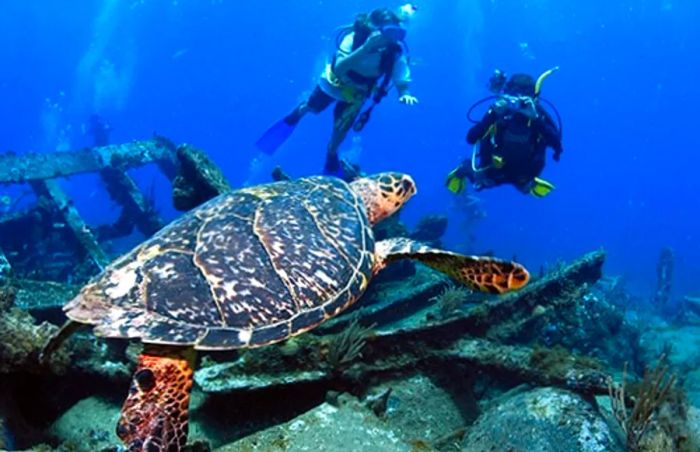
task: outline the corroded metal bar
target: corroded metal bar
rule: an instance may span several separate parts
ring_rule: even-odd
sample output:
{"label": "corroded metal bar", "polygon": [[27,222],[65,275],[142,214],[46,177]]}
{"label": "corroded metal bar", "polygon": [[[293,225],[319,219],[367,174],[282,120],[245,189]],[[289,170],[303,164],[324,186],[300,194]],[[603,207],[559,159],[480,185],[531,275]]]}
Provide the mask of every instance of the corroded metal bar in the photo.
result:
{"label": "corroded metal bar", "polygon": [[109,259],[100,247],[95,238],[71,201],[66,195],[55,180],[36,180],[31,182],[31,185],[38,197],[43,197],[52,204],[52,206],[63,219],[74,235],[80,245],[81,245],[98,269],[104,268],[108,264]]}
{"label": "corroded metal bar", "polygon": [[15,306],[32,313],[54,309],[59,309],[78,293],[80,286],[71,285],[50,281],[41,281],[22,279],[18,279],[13,282],[17,288],[17,292],[15,302]]}
{"label": "corroded metal bar", "polygon": [[152,200],[147,200],[134,181],[127,173],[122,170],[113,168],[108,168],[101,171],[100,175],[106,186],[111,198],[123,206],[124,210],[122,214],[131,224],[135,224],[142,233],[148,238],[165,225],[152,204]]}
{"label": "corroded metal bar", "polygon": [[17,154],[12,152],[0,154],[0,184],[7,184],[27,182],[83,173],[100,171],[106,168],[125,168],[141,166],[151,163],[158,163],[169,179],[174,177],[173,170],[168,168],[174,167],[175,155],[175,148],[166,140],[157,138],[149,140],[70,151],[50,153],[37,153]]}

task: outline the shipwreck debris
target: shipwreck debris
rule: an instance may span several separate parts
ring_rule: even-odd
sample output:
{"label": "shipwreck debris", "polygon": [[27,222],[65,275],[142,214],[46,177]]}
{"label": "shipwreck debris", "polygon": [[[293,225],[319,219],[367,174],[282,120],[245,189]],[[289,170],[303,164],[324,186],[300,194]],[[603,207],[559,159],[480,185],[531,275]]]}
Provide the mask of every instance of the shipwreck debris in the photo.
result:
{"label": "shipwreck debris", "polygon": [[[190,193],[185,208],[191,208],[223,191],[230,189],[220,170],[201,152],[188,145],[177,146],[162,136],[149,140],[60,152],[15,154],[11,152],[0,154],[0,185],[28,184],[36,198],[36,204],[22,211],[10,211],[0,217],[0,282],[13,273],[15,278],[66,283],[81,283],[99,271],[115,256],[105,248],[106,241],[129,235],[135,227],[146,237],[152,235],[164,225],[149,195],[142,192],[127,171],[132,168],[154,164],[173,185],[174,201],[182,208],[183,191]],[[72,201],[61,188],[58,178],[84,173],[98,173],[111,199],[123,209],[118,219],[114,224],[88,225]]]}
{"label": "shipwreck debris", "polygon": [[[216,393],[261,390],[305,383],[360,387],[378,378],[384,379],[423,367],[432,368],[463,363],[474,369],[487,371],[508,381],[560,387],[588,394],[603,394],[607,392],[606,376],[591,360],[579,359],[562,349],[551,350],[519,345],[504,344],[526,317],[534,315],[533,308],[560,302],[573,290],[596,281],[600,276],[605,253],[597,252],[585,256],[571,265],[536,282],[524,290],[478,306],[466,313],[433,323],[425,323],[422,311],[411,314],[416,321],[412,326],[405,318],[395,326],[380,323],[376,333],[367,337],[359,355],[340,372],[322,365],[323,354],[318,352],[325,347],[326,339],[309,333],[302,337],[294,356],[284,355],[276,347],[268,347],[263,350],[248,350],[238,361],[201,367],[195,374],[195,380],[205,392]],[[368,322],[358,310],[360,324]],[[374,311],[368,311],[372,319],[378,319]],[[557,361],[557,366],[542,366]]]}
{"label": "shipwreck debris", "polygon": [[653,299],[655,305],[659,308],[663,308],[669,304],[671,297],[674,262],[674,254],[672,249],[667,247],[667,248],[662,249],[657,264],[657,287]]}
{"label": "shipwreck debris", "polygon": [[177,147],[176,151],[177,159],[179,163],[177,175],[173,181],[173,204],[175,208],[181,211],[189,210],[224,192],[230,191],[231,187],[221,171],[209,158],[204,152],[188,144],[184,144]]}

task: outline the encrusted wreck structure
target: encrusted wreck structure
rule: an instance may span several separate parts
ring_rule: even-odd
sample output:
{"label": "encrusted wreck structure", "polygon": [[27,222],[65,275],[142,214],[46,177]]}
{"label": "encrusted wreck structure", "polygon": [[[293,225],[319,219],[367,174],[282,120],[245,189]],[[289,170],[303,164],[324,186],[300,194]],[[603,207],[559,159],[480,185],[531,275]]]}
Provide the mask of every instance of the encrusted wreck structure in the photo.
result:
{"label": "encrusted wreck structure", "polygon": [[[177,146],[165,138],[156,137],[150,140],[54,153],[0,154],[0,186],[26,184],[37,200],[26,209],[0,214],[0,282],[12,280],[15,285],[31,286],[36,296],[21,306],[26,309],[41,308],[56,298],[50,295],[56,288],[80,284],[96,273],[114,258],[102,245],[107,241],[129,235],[136,229],[146,238],[165,225],[148,194],[142,193],[128,170],[147,165],[155,165],[172,184],[174,206],[181,210],[186,210],[230,188],[220,171],[202,152],[186,144]],[[110,197],[121,209],[120,217],[112,224],[88,225],[74,204],[61,187],[59,179],[86,173],[97,173]]]}

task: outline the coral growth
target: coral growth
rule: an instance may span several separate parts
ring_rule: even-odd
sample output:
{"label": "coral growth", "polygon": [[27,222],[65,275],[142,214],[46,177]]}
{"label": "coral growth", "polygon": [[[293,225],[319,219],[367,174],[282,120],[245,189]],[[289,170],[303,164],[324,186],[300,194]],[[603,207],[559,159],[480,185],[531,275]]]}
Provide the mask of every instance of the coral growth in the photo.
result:
{"label": "coral growth", "polygon": [[4,312],[13,306],[15,301],[17,292],[17,288],[12,285],[8,284],[0,287],[0,313]]}
{"label": "coral growth", "polygon": [[[631,394],[627,392],[629,388],[626,381],[627,373],[627,365],[623,370],[622,379],[620,385],[615,385],[611,377],[609,381],[609,392],[613,413],[626,436],[627,450],[632,451],[639,451],[641,442],[650,425],[654,415],[665,401],[674,385],[676,379],[675,375],[667,375],[668,369],[662,358],[653,370],[645,372],[644,378]],[[632,410],[627,409],[628,396],[632,401]]]}
{"label": "coral growth", "polygon": [[[38,357],[39,352],[46,341],[56,331],[56,327],[46,322],[36,325],[35,320],[30,314],[17,308],[14,308],[2,313],[0,317],[0,374],[17,372],[21,371],[37,373],[43,372],[42,366],[39,364]],[[69,358],[65,352],[58,351],[53,357],[51,364],[53,373],[63,373],[68,366]]]}
{"label": "coral growth", "polygon": [[361,355],[362,350],[366,343],[367,336],[374,327],[374,324],[366,328],[361,325],[357,319],[354,319],[343,331],[335,335],[329,342],[328,347],[327,362],[333,370],[338,370]]}
{"label": "coral growth", "polygon": [[173,181],[173,203],[176,209],[182,211],[189,210],[220,194],[232,190],[220,169],[213,163],[205,153],[185,143],[177,148],[176,153],[178,164],[178,175]]}
{"label": "coral growth", "polygon": [[560,346],[556,346],[550,349],[545,347],[535,346],[530,355],[530,365],[547,374],[563,374],[567,372],[571,369],[580,368],[597,370],[601,370],[604,366],[597,360],[587,356],[579,356],[571,354],[568,350]]}
{"label": "coral growth", "polygon": [[469,297],[471,293],[467,288],[450,284],[442,290],[439,294],[432,298],[432,301],[438,306],[438,314],[440,319],[445,319],[456,313],[462,306]]}

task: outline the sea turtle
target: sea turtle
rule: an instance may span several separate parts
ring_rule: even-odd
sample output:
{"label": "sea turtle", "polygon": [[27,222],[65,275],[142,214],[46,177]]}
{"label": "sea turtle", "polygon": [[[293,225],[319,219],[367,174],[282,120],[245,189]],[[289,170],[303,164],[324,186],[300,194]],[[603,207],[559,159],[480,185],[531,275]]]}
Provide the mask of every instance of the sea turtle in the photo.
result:
{"label": "sea turtle", "polygon": [[347,183],[337,178],[317,176],[250,187],[225,193],[192,210],[113,263],[91,281],[63,308],[70,321],[45,349],[48,354],[79,324],[90,324],[97,336],[116,338],[139,338],[144,345],[118,424],[117,434],[130,450],[164,451],[178,450],[187,443],[188,409],[195,350],[226,350],[257,347],[278,342],[311,329],[349,307],[362,295],[372,277],[392,260],[414,258],[477,290],[500,294],[526,285],[530,276],[522,265],[489,257],[466,256],[437,249],[404,238],[375,241],[371,226],[395,212],[417,191],[410,176],[398,173],[382,173]]}

